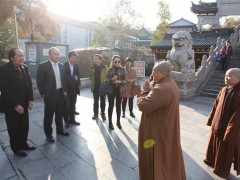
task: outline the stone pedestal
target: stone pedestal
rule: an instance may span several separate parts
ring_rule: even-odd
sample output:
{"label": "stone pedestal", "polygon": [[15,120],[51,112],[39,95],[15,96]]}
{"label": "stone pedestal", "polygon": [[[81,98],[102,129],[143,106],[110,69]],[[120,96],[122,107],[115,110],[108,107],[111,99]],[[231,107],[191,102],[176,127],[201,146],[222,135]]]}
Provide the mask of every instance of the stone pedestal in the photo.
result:
{"label": "stone pedestal", "polygon": [[171,74],[171,76],[174,80],[178,86],[179,94],[181,100],[186,100],[191,98],[194,97],[197,89],[196,88],[197,77],[194,75],[187,75],[180,72],[172,71]]}

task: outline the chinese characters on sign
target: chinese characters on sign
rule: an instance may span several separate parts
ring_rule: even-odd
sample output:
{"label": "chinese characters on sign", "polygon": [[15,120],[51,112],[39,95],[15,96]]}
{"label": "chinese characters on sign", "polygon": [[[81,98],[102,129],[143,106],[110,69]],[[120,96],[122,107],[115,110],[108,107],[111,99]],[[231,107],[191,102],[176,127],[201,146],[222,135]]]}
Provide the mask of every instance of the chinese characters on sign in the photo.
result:
{"label": "chinese characters on sign", "polygon": [[134,68],[135,68],[137,73],[137,77],[145,77],[145,62],[143,61],[134,61]]}
{"label": "chinese characters on sign", "polygon": [[29,61],[30,65],[36,65],[37,57],[37,52],[36,45],[34,44],[30,44],[26,47],[28,48],[28,53]]}

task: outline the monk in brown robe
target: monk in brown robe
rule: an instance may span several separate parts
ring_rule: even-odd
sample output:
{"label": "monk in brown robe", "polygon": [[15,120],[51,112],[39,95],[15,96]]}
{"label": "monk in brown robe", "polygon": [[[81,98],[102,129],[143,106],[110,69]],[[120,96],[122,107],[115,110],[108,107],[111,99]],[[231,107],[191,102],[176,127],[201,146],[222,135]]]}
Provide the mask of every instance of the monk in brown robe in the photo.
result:
{"label": "monk in brown robe", "polygon": [[170,76],[171,70],[171,65],[165,61],[161,61],[154,65],[152,73],[154,84],[152,88],[148,80],[143,83],[143,92],[138,97],[137,104],[140,111],[142,111],[141,121],[139,129],[138,147],[139,153],[139,174],[140,180],[185,180],[186,178],[183,157],[180,142],[180,133],[179,110],[179,95],[177,86]]}
{"label": "monk in brown robe", "polygon": [[211,127],[209,143],[207,149],[205,163],[210,166],[214,168],[213,172],[217,175],[223,178],[227,178],[230,172],[231,164],[234,163],[234,168],[239,176],[240,172],[240,68],[232,68],[227,71],[225,75],[225,82],[226,86],[222,88],[217,97],[213,106],[213,108],[207,120],[207,125]]}

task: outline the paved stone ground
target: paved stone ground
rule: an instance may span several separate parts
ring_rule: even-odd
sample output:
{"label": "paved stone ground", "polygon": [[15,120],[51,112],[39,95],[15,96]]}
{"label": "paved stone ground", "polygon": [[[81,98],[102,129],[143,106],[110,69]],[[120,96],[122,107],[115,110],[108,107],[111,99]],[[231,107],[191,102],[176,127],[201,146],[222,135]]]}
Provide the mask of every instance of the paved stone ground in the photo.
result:
{"label": "paved stone ground", "polygon": [[[81,96],[78,97],[77,105],[77,109],[81,114],[75,117],[82,124],[79,126],[73,126],[68,129],[70,136],[68,137],[57,136],[54,130],[53,134],[56,139],[56,143],[50,143],[46,141],[43,129],[43,109],[44,107],[42,99],[36,99],[34,107],[30,112],[30,120],[29,143],[38,146],[36,150],[29,153],[27,157],[18,157],[13,154],[9,146],[9,140],[3,114],[0,114],[0,140],[2,148],[0,148],[0,180],[10,179],[13,180],[21,179],[34,180],[63,180],[67,179],[72,180],[112,180],[116,179],[121,180],[138,180],[138,159],[137,154],[138,132],[140,113],[135,105],[134,111],[137,118],[131,118],[126,111],[126,118],[121,119],[123,130],[119,130],[116,125],[114,131],[109,131],[108,126],[108,121],[102,121],[100,117],[97,121],[91,119],[93,99],[89,88],[81,89]],[[209,127],[204,124],[204,121],[211,109],[214,99],[203,97],[198,97],[187,101],[181,101],[180,105],[181,127],[181,139],[185,165],[186,174],[188,180],[204,180],[221,179],[213,174],[211,169],[203,163],[204,155],[208,139]],[[236,172],[232,170],[228,179],[240,179],[236,177]],[[113,121],[115,125],[116,115],[114,110],[113,117]]]}

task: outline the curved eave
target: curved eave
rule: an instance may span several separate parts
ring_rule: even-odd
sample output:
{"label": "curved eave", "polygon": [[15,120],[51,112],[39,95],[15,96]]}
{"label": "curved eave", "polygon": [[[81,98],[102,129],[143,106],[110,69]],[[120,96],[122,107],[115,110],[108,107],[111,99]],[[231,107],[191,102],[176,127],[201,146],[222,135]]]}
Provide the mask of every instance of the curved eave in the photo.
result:
{"label": "curved eave", "polygon": [[195,7],[195,10],[192,6],[191,10],[193,13],[198,14],[216,14],[218,12],[218,8],[214,8],[213,10],[213,8],[205,9],[207,8],[203,9],[202,8],[196,9]]}
{"label": "curved eave", "polygon": [[218,12],[218,8],[214,6],[200,5],[194,4],[192,1],[192,4],[191,11],[196,14],[216,14]]}

